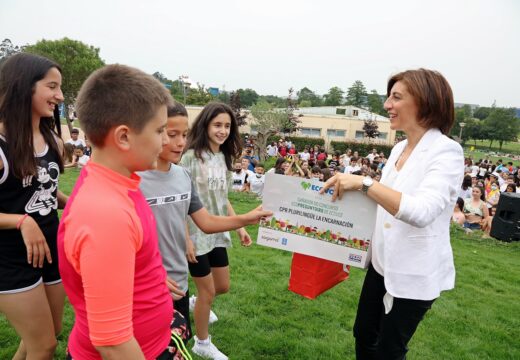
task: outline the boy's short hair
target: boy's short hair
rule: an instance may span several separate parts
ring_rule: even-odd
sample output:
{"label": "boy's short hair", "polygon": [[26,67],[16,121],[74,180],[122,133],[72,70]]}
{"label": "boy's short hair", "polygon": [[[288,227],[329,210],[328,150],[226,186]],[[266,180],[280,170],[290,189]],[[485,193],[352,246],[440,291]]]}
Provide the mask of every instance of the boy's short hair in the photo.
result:
{"label": "boy's short hair", "polygon": [[258,163],[255,167],[255,169],[258,168],[264,168],[264,164],[262,163]]}
{"label": "boy's short hair", "polygon": [[80,144],[75,146],[74,145],[74,150],[79,150],[84,151],[84,146]]}
{"label": "boy's short hair", "polygon": [[76,107],[79,119],[83,130],[93,144],[99,147],[103,146],[108,133],[114,126],[125,125],[139,132],[144,128],[147,123],[155,114],[158,108],[163,105],[169,105],[172,101],[171,96],[165,87],[158,80],[138,69],[123,65],[115,64],[106,66],[93,72],[82,85],[77,98]]}
{"label": "boy's short hair", "polygon": [[79,129],[75,128],[74,127],[71,131],[71,134],[79,134]]}
{"label": "boy's short hair", "polygon": [[167,110],[167,117],[183,116],[188,117],[188,114],[186,109],[184,105],[174,100],[172,100],[172,102],[168,105]]}

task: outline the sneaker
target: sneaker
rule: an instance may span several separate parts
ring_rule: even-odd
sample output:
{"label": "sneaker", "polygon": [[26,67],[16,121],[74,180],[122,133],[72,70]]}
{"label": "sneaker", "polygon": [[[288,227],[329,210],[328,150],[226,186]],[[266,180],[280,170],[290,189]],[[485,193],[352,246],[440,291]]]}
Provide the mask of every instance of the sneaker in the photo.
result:
{"label": "sneaker", "polygon": [[197,336],[194,336],[194,345],[192,349],[192,352],[199,356],[207,359],[220,360],[228,360],[228,357],[220,351],[218,349],[211,341],[211,335],[208,339],[208,344],[201,343]]}
{"label": "sneaker", "polygon": [[195,304],[196,300],[196,296],[195,295],[191,295],[193,296],[190,296],[189,301],[189,311],[192,312],[194,311]]}
{"label": "sneaker", "polygon": [[[196,300],[196,296],[192,295],[189,299],[189,311],[192,312],[194,311],[195,304]],[[210,309],[209,322],[207,323],[211,324],[219,320],[215,313],[211,310]]]}

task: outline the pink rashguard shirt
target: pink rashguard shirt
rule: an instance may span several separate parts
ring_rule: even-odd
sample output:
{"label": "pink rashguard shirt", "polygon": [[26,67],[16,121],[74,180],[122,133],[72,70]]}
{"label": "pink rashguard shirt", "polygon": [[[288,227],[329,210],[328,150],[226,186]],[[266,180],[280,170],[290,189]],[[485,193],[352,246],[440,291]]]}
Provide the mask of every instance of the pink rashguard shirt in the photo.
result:
{"label": "pink rashguard shirt", "polygon": [[91,161],[82,170],[62,216],[58,234],[59,268],[66,292],[75,312],[75,323],[69,338],[69,353],[74,359],[97,360],[102,358],[94,346],[108,346],[121,344],[135,337],[147,359],[154,359],[167,348],[170,338],[170,325],[173,315],[172,299],[166,285],[166,275],[159,250],[154,216],[139,188],[140,178],[135,174],[128,178]]}

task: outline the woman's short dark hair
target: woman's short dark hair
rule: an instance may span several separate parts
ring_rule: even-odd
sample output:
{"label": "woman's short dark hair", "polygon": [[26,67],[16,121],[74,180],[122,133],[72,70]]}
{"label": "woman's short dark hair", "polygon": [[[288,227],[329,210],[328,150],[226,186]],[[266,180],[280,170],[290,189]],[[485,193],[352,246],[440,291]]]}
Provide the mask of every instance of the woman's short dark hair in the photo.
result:
{"label": "woman's short dark hair", "polygon": [[513,191],[510,192],[516,193],[516,185],[514,184],[508,184],[506,187],[506,192],[509,188]]}
{"label": "woman's short dark hair", "polygon": [[443,134],[448,135],[453,125],[455,117],[454,106],[454,102],[452,90],[448,82],[439,72],[421,68],[416,70],[408,70],[392,76],[389,80],[387,86],[387,96],[390,96],[391,90],[395,83],[399,81],[406,85],[408,91],[413,97],[418,108],[418,114],[419,124],[427,128],[438,128]]}
{"label": "woman's short dark hair", "polygon": [[[21,53],[11,56],[0,66],[0,121],[3,125],[7,142],[7,147],[9,155],[8,164],[16,177],[21,179],[26,176],[37,174],[37,164],[34,154],[32,122],[32,98],[36,83],[44,78],[51,68],[56,68],[61,74],[61,69],[58,64],[44,57],[27,53]],[[49,147],[59,154],[58,165],[61,173],[63,171],[63,162],[56,138],[62,133],[56,130],[60,126],[59,112],[55,107],[53,117],[42,117],[40,121],[40,131]]]}

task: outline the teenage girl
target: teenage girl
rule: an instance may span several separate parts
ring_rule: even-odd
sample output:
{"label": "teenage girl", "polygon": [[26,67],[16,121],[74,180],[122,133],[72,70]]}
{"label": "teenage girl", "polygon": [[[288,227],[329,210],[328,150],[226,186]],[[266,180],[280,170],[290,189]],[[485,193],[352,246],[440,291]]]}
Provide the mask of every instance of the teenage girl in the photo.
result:
{"label": "teenage girl", "polygon": [[[221,103],[211,103],[206,105],[194,122],[188,138],[188,151],[182,156],[181,164],[191,172],[191,176],[200,198],[204,206],[211,214],[223,216],[229,215],[233,216],[235,213],[228,199],[228,193],[232,186],[232,169],[233,160],[241,151],[241,142],[234,113],[230,107]],[[189,270],[197,288],[198,295],[196,299],[194,310],[194,317],[196,329],[195,344],[193,349],[194,353],[201,353],[206,351],[198,351],[200,347],[209,346],[216,349],[212,343],[208,331],[210,309],[215,296],[228,292],[230,284],[227,249],[232,244],[229,232],[213,234],[205,234],[189,219],[189,233],[196,248],[196,262],[189,263]],[[250,237],[243,227],[236,231],[243,246],[250,246],[252,242]],[[219,351],[211,351],[215,354],[212,359],[228,359]]]}
{"label": "teenage girl", "polygon": [[57,209],[64,207],[67,197],[57,190],[59,173],[63,172],[63,143],[54,129],[60,127],[57,111],[58,104],[63,101],[61,71],[58,65],[43,57],[24,53],[11,56],[0,68],[0,305],[0,309],[21,338],[20,346],[12,359],[52,359],[57,343],[55,336],[61,331],[65,294],[58,269],[56,242],[58,223]]}

